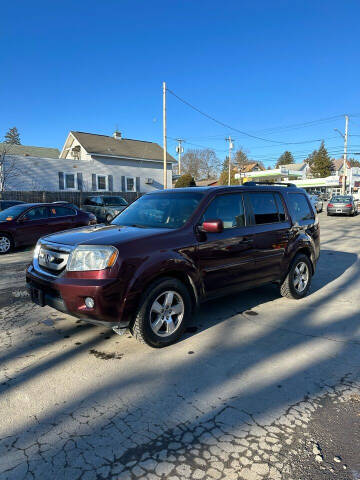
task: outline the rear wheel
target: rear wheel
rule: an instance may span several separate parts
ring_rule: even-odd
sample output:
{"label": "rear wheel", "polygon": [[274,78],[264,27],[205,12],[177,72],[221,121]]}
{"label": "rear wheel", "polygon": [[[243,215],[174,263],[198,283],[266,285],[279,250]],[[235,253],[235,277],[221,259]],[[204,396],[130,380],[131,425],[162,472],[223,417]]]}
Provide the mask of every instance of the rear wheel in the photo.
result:
{"label": "rear wheel", "polygon": [[10,236],[6,234],[0,233],[0,254],[5,254],[10,252],[13,247],[13,243],[11,238]]}
{"label": "rear wheel", "polygon": [[141,343],[145,343],[154,348],[159,348],[167,346],[173,343],[179,339],[183,332],[186,324],[190,317],[192,308],[191,298],[187,288],[181,281],[171,278],[165,278],[153,283],[143,294],[134,322],[130,330],[133,336]]}
{"label": "rear wheel", "polygon": [[311,285],[312,269],[310,261],[308,257],[304,254],[298,254],[295,258],[287,275],[280,288],[280,292],[282,296],[293,299],[300,299],[306,296]]}

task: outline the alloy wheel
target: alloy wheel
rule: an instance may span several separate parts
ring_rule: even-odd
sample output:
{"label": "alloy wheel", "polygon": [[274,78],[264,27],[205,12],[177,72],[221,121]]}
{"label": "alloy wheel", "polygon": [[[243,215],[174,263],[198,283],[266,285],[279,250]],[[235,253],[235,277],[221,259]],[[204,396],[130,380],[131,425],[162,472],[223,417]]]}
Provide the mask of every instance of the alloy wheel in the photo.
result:
{"label": "alloy wheel", "polygon": [[150,325],[153,332],[157,335],[163,337],[167,337],[173,334],[180,326],[184,317],[185,309],[184,302],[180,294],[174,291],[169,290],[162,293],[156,298],[151,307],[150,312]]}
{"label": "alloy wheel", "polygon": [[0,251],[1,253],[5,253],[9,251],[11,246],[11,244],[9,238],[5,236],[0,236]]}
{"label": "alloy wheel", "polygon": [[299,293],[302,293],[306,288],[308,284],[309,280],[309,270],[307,264],[304,262],[299,262],[296,266],[294,270],[294,274],[293,281],[295,290]]}

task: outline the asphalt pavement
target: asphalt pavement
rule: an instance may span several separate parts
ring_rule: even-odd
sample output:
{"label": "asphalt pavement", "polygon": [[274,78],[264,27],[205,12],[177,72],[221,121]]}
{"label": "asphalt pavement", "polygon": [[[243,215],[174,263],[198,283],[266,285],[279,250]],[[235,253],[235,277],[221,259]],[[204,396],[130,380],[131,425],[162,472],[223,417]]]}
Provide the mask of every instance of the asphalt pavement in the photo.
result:
{"label": "asphalt pavement", "polygon": [[205,304],[193,318],[185,336],[175,345],[158,351],[139,344],[127,334],[121,337],[106,329],[89,325],[47,307],[41,308],[30,303],[24,285],[24,268],[31,258],[31,248],[0,257],[0,479],[82,480],[165,479],[280,479],[307,480],[330,479],[360,479],[360,338],[359,289],[360,217],[327,217],[323,212],[320,217],[322,241],[321,255],[309,296],[299,301],[281,298],[274,284]]}

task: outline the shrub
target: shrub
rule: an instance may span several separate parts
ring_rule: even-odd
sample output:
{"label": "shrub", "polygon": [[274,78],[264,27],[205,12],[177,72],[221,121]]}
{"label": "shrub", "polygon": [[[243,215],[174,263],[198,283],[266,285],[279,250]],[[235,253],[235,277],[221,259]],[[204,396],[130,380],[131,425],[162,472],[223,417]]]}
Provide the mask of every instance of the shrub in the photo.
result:
{"label": "shrub", "polygon": [[196,183],[193,177],[189,174],[185,174],[178,178],[178,179],[175,184],[175,188],[189,187],[193,187],[196,186]]}

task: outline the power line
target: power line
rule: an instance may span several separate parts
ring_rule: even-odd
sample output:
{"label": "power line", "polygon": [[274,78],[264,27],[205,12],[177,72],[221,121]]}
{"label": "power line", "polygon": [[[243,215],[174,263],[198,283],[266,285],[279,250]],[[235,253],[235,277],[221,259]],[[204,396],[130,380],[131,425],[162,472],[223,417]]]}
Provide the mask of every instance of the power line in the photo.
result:
{"label": "power line", "polygon": [[294,142],[286,142],[275,140],[268,139],[260,137],[238,129],[229,125],[204,112],[176,94],[168,88],[167,89],[168,92],[175,97],[180,101],[191,108],[207,118],[224,127],[237,132],[241,134],[255,139],[277,144],[281,144],[285,145],[296,144],[313,143],[322,140],[320,139],[312,140],[308,141]]}

